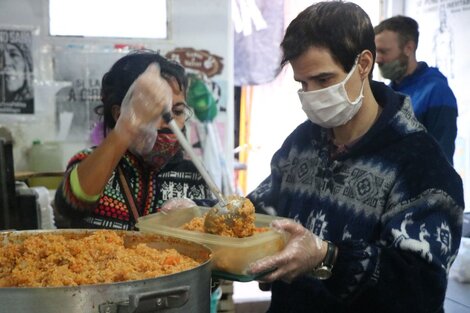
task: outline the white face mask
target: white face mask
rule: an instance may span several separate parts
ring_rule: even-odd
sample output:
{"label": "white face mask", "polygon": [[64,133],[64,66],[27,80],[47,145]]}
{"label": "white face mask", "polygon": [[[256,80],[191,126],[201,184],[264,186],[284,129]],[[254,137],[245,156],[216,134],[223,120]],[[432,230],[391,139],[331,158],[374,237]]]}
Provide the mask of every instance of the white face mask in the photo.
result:
{"label": "white face mask", "polygon": [[362,83],[360,94],[355,101],[350,101],[346,92],[345,85],[356,69],[357,63],[356,63],[343,81],[337,84],[318,90],[304,92],[300,90],[298,92],[302,108],[312,122],[324,128],[331,128],[343,125],[350,121],[362,106],[364,81]]}

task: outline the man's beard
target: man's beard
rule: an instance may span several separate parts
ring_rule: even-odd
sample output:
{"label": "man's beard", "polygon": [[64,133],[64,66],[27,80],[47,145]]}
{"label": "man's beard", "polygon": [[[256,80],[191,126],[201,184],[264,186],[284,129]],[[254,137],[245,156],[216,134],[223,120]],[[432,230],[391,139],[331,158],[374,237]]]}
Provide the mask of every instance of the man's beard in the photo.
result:
{"label": "man's beard", "polygon": [[392,81],[399,81],[405,76],[408,66],[408,57],[402,52],[398,58],[396,60],[385,63],[381,65],[379,65],[379,69],[383,77]]}

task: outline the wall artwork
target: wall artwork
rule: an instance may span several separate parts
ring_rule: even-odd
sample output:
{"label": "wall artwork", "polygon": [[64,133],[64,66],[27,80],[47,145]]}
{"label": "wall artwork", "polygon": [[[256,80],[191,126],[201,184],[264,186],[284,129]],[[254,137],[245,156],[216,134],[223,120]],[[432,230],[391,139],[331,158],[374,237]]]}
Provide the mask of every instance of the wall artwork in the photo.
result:
{"label": "wall artwork", "polygon": [[28,30],[1,28],[0,31],[0,114],[30,114],[34,113],[34,94],[33,81],[34,77],[33,70],[32,47],[32,31]]}
{"label": "wall artwork", "polygon": [[124,54],[103,50],[102,52],[98,47],[94,47],[94,52],[91,48],[75,47],[67,47],[55,52],[54,61],[54,80],[60,81],[70,82],[70,86],[62,88],[56,95],[56,127],[59,131],[61,140],[76,141],[90,141],[92,132],[99,119],[98,115],[95,112],[95,108],[101,104],[101,99],[100,94],[102,77],[116,60]]}

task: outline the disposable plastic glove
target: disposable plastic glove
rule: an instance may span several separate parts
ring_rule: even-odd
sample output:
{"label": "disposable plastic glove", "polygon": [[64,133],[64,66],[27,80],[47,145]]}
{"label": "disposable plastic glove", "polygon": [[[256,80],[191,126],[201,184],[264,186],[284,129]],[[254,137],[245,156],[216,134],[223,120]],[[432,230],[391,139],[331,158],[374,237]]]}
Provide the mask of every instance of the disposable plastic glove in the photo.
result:
{"label": "disposable plastic glove", "polygon": [[179,209],[192,207],[196,206],[195,202],[189,199],[183,198],[172,198],[174,199],[170,199],[163,203],[162,207],[161,207],[160,211],[164,213],[167,213],[171,211]]}
{"label": "disposable plastic glove", "polygon": [[150,153],[154,145],[158,135],[157,129],[151,125],[150,126],[140,129],[137,135],[135,140],[130,145],[129,149],[136,154],[141,156],[145,156]]}
{"label": "disposable plastic glove", "polygon": [[129,89],[125,96],[121,105],[120,114],[114,130],[129,140],[130,144],[130,149],[142,155],[151,150],[155,142],[157,135],[157,124],[163,112],[170,110],[172,102],[172,91],[166,80],[160,76],[160,67],[154,62],[136,79]]}
{"label": "disposable plastic glove", "polygon": [[289,283],[299,276],[313,270],[325,257],[327,248],[327,244],[303,226],[291,220],[283,219],[285,220],[277,220],[273,221],[271,226],[278,231],[285,232],[290,236],[286,245],[282,251],[275,255],[269,256],[250,264],[248,271],[251,274],[257,274],[272,271],[258,279],[263,282],[271,282],[279,279]]}

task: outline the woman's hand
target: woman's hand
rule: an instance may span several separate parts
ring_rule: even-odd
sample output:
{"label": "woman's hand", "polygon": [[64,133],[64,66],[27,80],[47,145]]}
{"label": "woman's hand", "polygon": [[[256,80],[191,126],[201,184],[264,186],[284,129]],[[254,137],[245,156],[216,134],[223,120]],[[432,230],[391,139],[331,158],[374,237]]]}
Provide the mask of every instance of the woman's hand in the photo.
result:
{"label": "woman's hand", "polygon": [[153,147],[157,134],[157,124],[163,112],[170,109],[172,102],[172,91],[166,80],[161,77],[159,68],[157,64],[150,64],[146,70],[136,79],[127,92],[121,105],[120,114],[114,130],[129,140],[131,148],[140,154],[144,154]]}
{"label": "woman's hand", "polygon": [[196,206],[195,202],[189,199],[183,198],[172,198],[174,199],[170,199],[163,203],[162,208],[161,206],[160,211],[164,213],[168,213],[175,210],[192,207]]}
{"label": "woman's hand", "polygon": [[263,282],[271,282],[280,279],[289,283],[299,276],[313,270],[325,257],[327,248],[327,244],[317,236],[300,224],[290,220],[276,220],[272,222],[272,227],[282,232],[286,232],[289,237],[287,244],[281,252],[273,256],[266,257],[251,264],[248,271],[252,274],[258,274],[264,272],[273,271],[258,279]]}

